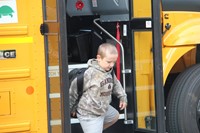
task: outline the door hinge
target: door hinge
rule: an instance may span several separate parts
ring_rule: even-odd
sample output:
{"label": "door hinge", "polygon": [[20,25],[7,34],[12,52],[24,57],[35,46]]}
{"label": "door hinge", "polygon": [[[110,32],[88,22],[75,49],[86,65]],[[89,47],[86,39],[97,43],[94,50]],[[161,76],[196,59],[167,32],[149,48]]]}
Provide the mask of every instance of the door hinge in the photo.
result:
{"label": "door hinge", "polygon": [[48,31],[48,25],[44,23],[40,25],[40,33],[43,35],[47,33],[48,33],[49,29]]}

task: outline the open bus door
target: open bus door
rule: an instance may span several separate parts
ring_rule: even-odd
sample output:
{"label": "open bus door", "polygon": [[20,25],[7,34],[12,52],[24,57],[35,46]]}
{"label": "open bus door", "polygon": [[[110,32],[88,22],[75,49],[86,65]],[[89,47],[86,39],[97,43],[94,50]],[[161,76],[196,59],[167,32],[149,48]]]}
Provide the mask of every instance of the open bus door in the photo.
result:
{"label": "open bus door", "polygon": [[68,71],[68,67],[67,62],[68,64],[67,51],[67,45],[66,36],[67,38],[66,29],[66,22],[65,17],[66,13],[65,8],[65,1],[63,0],[43,0],[43,13],[44,17],[43,24],[41,24],[40,29],[42,35],[44,35],[45,42],[46,56],[47,83],[47,88],[48,110],[48,132],[51,133],[71,133],[70,122],[69,108],[68,91],[67,87],[68,83],[68,74],[67,76]]}
{"label": "open bus door", "polygon": [[[82,37],[88,38],[88,32],[92,29],[87,30],[84,26],[88,28],[88,24],[93,23],[94,29],[98,31],[106,33],[103,35],[94,31],[95,35],[102,35],[103,37],[97,37],[102,39],[103,38],[107,41],[114,40],[114,43],[120,43],[111,34],[108,27],[113,26],[113,22],[118,22],[114,19],[124,19],[124,21],[119,21],[123,26],[122,31],[127,25],[127,35],[123,36],[121,41],[122,59],[122,83],[125,88],[128,95],[129,105],[125,112],[122,112],[120,120],[112,127],[104,132],[109,133],[115,132],[119,133],[124,131],[129,132],[142,132],[146,133],[150,132],[165,133],[164,105],[163,100],[162,69],[161,52],[160,13],[160,0],[149,1],[147,4],[146,1],[125,1],[129,3],[129,11],[128,16],[131,18],[127,20],[127,15],[112,16],[112,13],[106,16],[101,8],[95,10],[95,12],[99,12],[100,20],[98,15],[94,15],[91,10],[83,10],[87,7],[90,8],[91,4],[87,5],[89,1],[77,1],[84,3],[85,7],[74,7],[68,3],[73,3],[78,2],[68,0],[65,5],[65,1],[55,1],[44,1],[45,12],[44,13],[44,24],[40,27],[42,32],[45,36],[47,66],[48,72],[48,83],[47,81],[49,102],[48,107],[49,132],[62,132],[67,133],[72,132],[82,132],[79,122],[75,120],[70,121],[68,104],[69,106],[67,84],[65,82],[68,78],[68,67],[73,66],[74,65],[68,65],[69,59],[76,62],[73,57],[69,56],[67,47],[70,48],[71,42],[74,46],[74,39],[77,43],[86,44],[83,43],[85,39],[81,40]],[[67,16],[65,22],[65,11],[65,7],[72,14],[74,9],[79,8],[84,8],[77,11],[84,11],[79,14],[75,14],[75,17]],[[85,56],[80,57],[77,67],[84,67],[83,63],[87,59],[81,57],[88,57],[84,55]],[[88,16],[86,18],[82,17],[82,13],[86,13]],[[96,6],[96,4],[92,2],[92,6]],[[108,28],[108,32],[102,27]],[[113,21],[105,21],[108,19]],[[78,31],[78,35],[74,33]],[[125,77],[127,80],[123,81]],[[87,21],[81,21],[85,19]]]}
{"label": "open bus door", "polygon": [[[77,11],[81,14],[74,14],[78,17],[71,17],[66,15],[66,9],[65,0],[57,0],[29,1],[6,0],[0,2],[1,10],[6,11],[0,18],[1,25],[0,26],[0,60],[1,64],[0,71],[0,106],[2,107],[0,111],[0,132],[53,132],[57,133],[59,132],[70,133],[72,128],[74,133],[81,127],[76,120],[74,124],[70,122],[68,92],[68,63],[69,56],[67,47],[75,40],[82,36],[88,41],[89,34],[84,32],[92,31],[85,28],[92,25],[94,29],[92,36],[93,38],[98,37],[102,41],[110,41],[116,44],[115,40],[110,33],[117,30],[115,28],[117,21],[122,26],[125,34],[121,38],[122,45],[119,46],[125,51],[121,53],[122,59],[122,82],[128,95],[128,107],[124,112],[120,112],[120,120],[112,127],[104,132],[106,133],[135,132],[153,132],[164,133],[165,127],[163,98],[162,85],[162,71],[160,41],[161,37],[160,30],[160,16],[159,11],[160,1],[154,0],[147,2],[144,0],[109,0],[93,0],[91,5],[90,1],[77,0],[78,3],[76,7],[68,5],[74,9],[68,11]],[[88,54],[95,52],[97,40],[94,40],[95,43],[91,43],[92,49]],[[42,23],[42,1],[43,3],[43,13],[44,19]],[[85,6],[89,8],[93,5],[92,10],[85,10]],[[85,61],[86,58],[81,59],[79,64]],[[82,5],[78,2],[87,2]],[[94,20],[98,20],[97,25],[95,24]],[[125,14],[121,14],[121,11],[125,11]],[[89,15],[86,18],[82,15]],[[80,34],[75,34],[78,30]],[[80,39],[79,42],[84,42]],[[44,35],[44,39],[41,35]]]}
{"label": "open bus door", "polygon": [[[128,107],[124,112],[120,112],[120,120],[114,125],[105,131],[105,133],[110,133],[131,132],[146,133],[150,132],[165,133],[164,98],[162,79],[162,57],[161,42],[160,1],[158,0],[151,1],[139,0],[123,0],[119,1],[113,0],[108,1],[104,0],[83,1],[83,0],[76,1],[72,0],[67,0],[66,6],[67,10],[67,19],[68,47],[68,49],[70,45],[76,46],[76,48],[68,50],[71,52],[69,62],[74,63],[79,63],[81,67],[83,67],[82,63],[86,63],[86,59],[76,53],[82,54],[78,49],[82,44],[92,52],[96,51],[90,50],[95,46],[97,49],[97,43],[104,42],[110,42],[114,44],[120,44],[121,51],[121,81],[128,96]],[[72,132],[82,132],[78,121],[72,123]],[[116,25],[119,24],[121,28],[121,41],[114,37],[116,33]],[[83,56],[86,57],[94,57],[94,55],[88,55]],[[114,104],[117,101],[113,100]],[[127,11],[127,4],[129,9]],[[88,41],[88,35],[90,39]],[[98,39],[95,39],[96,35]]]}

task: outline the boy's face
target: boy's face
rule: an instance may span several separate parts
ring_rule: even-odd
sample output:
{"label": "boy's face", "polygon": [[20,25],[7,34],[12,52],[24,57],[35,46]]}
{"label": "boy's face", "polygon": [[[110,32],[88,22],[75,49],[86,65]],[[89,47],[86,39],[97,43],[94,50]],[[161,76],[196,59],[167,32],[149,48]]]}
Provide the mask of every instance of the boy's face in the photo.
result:
{"label": "boy's face", "polygon": [[97,55],[97,59],[100,66],[106,71],[109,71],[112,67],[113,69],[113,67],[115,64],[117,60],[118,56],[118,54],[114,54],[106,53],[106,56],[102,58],[100,55]]}

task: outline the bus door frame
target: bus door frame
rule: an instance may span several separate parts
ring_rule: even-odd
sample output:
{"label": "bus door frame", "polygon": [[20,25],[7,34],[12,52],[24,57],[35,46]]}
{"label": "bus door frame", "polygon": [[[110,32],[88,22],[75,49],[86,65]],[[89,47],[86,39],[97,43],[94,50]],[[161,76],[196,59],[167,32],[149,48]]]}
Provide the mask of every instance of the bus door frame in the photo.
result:
{"label": "bus door frame", "polygon": [[[156,121],[156,130],[148,130],[138,129],[137,126],[137,118],[135,117],[134,128],[134,132],[137,133],[162,133],[166,133],[165,119],[164,100],[164,94],[163,79],[162,52],[162,45],[161,20],[161,1],[159,0],[151,0],[152,18],[140,18],[132,19],[130,22],[131,32],[134,32],[135,28],[136,28],[137,31],[137,26],[135,27],[133,26],[136,21],[137,25],[139,21],[139,23],[142,22],[151,21],[152,25],[152,27],[151,29],[147,29],[143,28],[146,26],[140,27],[139,27],[141,31],[143,30],[145,31],[150,30],[152,33],[152,37],[153,49],[152,47],[153,55],[153,60],[154,80],[154,86],[155,92],[154,90],[155,95]],[[137,104],[135,99],[134,103],[134,107],[135,109],[134,116],[138,116],[137,115],[137,110],[136,112]],[[130,1],[131,5],[133,4]],[[135,53],[134,51],[133,49],[133,53]],[[134,96],[136,96],[135,93]],[[135,63],[134,61],[133,64]]]}
{"label": "bus door frame", "polygon": [[[156,132],[159,133],[165,133],[166,131],[165,123],[164,106],[164,95],[163,84],[162,57],[161,32],[160,7],[160,0],[153,0],[151,1],[152,11],[152,20],[153,44],[153,56],[154,64],[155,94],[156,118]],[[58,3],[58,16],[60,27],[60,44],[61,44],[59,48],[60,58],[60,63],[61,69],[60,67],[61,88],[61,103],[62,129],[62,133],[71,133],[70,115],[69,106],[69,90],[67,89],[69,84],[68,79],[68,68],[67,47],[67,41],[66,36],[67,38],[66,17],[65,15],[66,11],[65,0],[59,0]],[[160,51],[161,52],[156,52],[156,51]]]}
{"label": "bus door frame", "polygon": [[155,91],[155,95],[156,119],[156,125],[157,123],[156,129],[157,133],[166,133],[165,119],[164,102],[164,97],[163,78],[163,74],[162,55],[162,43],[161,22],[161,1],[159,0],[152,0],[151,5],[152,3],[152,10],[153,28],[153,53],[154,71],[154,79]]}
{"label": "bus door frame", "polygon": [[70,121],[71,117],[70,118],[69,100],[69,89],[65,89],[69,87],[68,67],[68,54],[67,45],[68,47],[67,38],[66,15],[66,4],[65,0],[57,0],[59,4],[58,5],[58,14],[60,25],[60,42],[61,44],[59,49],[60,55],[59,61],[60,63],[61,68],[60,69],[60,76],[61,82],[60,86],[61,86],[60,90],[61,102],[61,119],[62,129],[62,133],[71,133],[71,125]]}
{"label": "bus door frame", "polygon": [[[57,7],[56,11],[57,19],[55,22],[50,20],[49,22],[52,23],[58,23],[59,26],[58,33],[50,33],[48,30],[48,21],[49,20],[45,21],[47,16],[46,13],[46,1],[48,0],[43,0],[43,11],[44,21],[40,28],[41,34],[44,35],[45,39],[44,41],[46,45],[48,42],[48,35],[57,35],[59,39],[58,46],[59,44],[58,54],[59,52],[59,66],[60,84],[60,88],[61,116],[61,127],[62,133],[71,133],[70,115],[69,104],[69,89],[65,89],[69,87],[68,73],[68,60],[67,41],[67,36],[66,17],[66,6],[65,0],[56,0]],[[51,127],[50,119],[51,119],[50,115],[51,113],[49,109],[48,110],[48,132],[50,133],[52,132]],[[46,53],[46,58],[48,57],[48,50],[47,52],[48,47],[49,46],[45,45]],[[46,59],[46,66],[47,74],[48,75],[48,59]],[[47,88],[49,88],[49,81],[48,76],[47,76],[46,81],[47,79]],[[50,106],[50,102],[48,94],[47,93],[48,103],[47,102],[49,108]]]}

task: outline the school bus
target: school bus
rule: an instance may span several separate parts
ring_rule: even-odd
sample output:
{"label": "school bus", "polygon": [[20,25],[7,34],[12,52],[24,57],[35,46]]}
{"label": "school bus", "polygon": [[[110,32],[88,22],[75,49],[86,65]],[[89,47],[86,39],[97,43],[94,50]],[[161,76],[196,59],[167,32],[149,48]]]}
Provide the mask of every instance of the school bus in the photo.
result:
{"label": "school bus", "polygon": [[[69,105],[69,85],[68,72],[75,68],[87,67],[87,60],[96,57],[97,47],[102,43],[109,42],[116,46],[120,55],[114,68],[117,77],[121,82],[128,97],[128,106],[124,111],[120,111],[119,121],[114,125],[103,132],[108,133],[119,133],[123,132],[132,133],[200,133],[200,68],[199,64],[200,60],[200,2],[196,0],[153,0],[149,1],[143,0],[31,0],[1,0],[0,3],[0,117],[0,133],[77,133],[82,132],[78,119],[70,118]],[[112,104],[118,110],[118,101],[114,96]]]}

